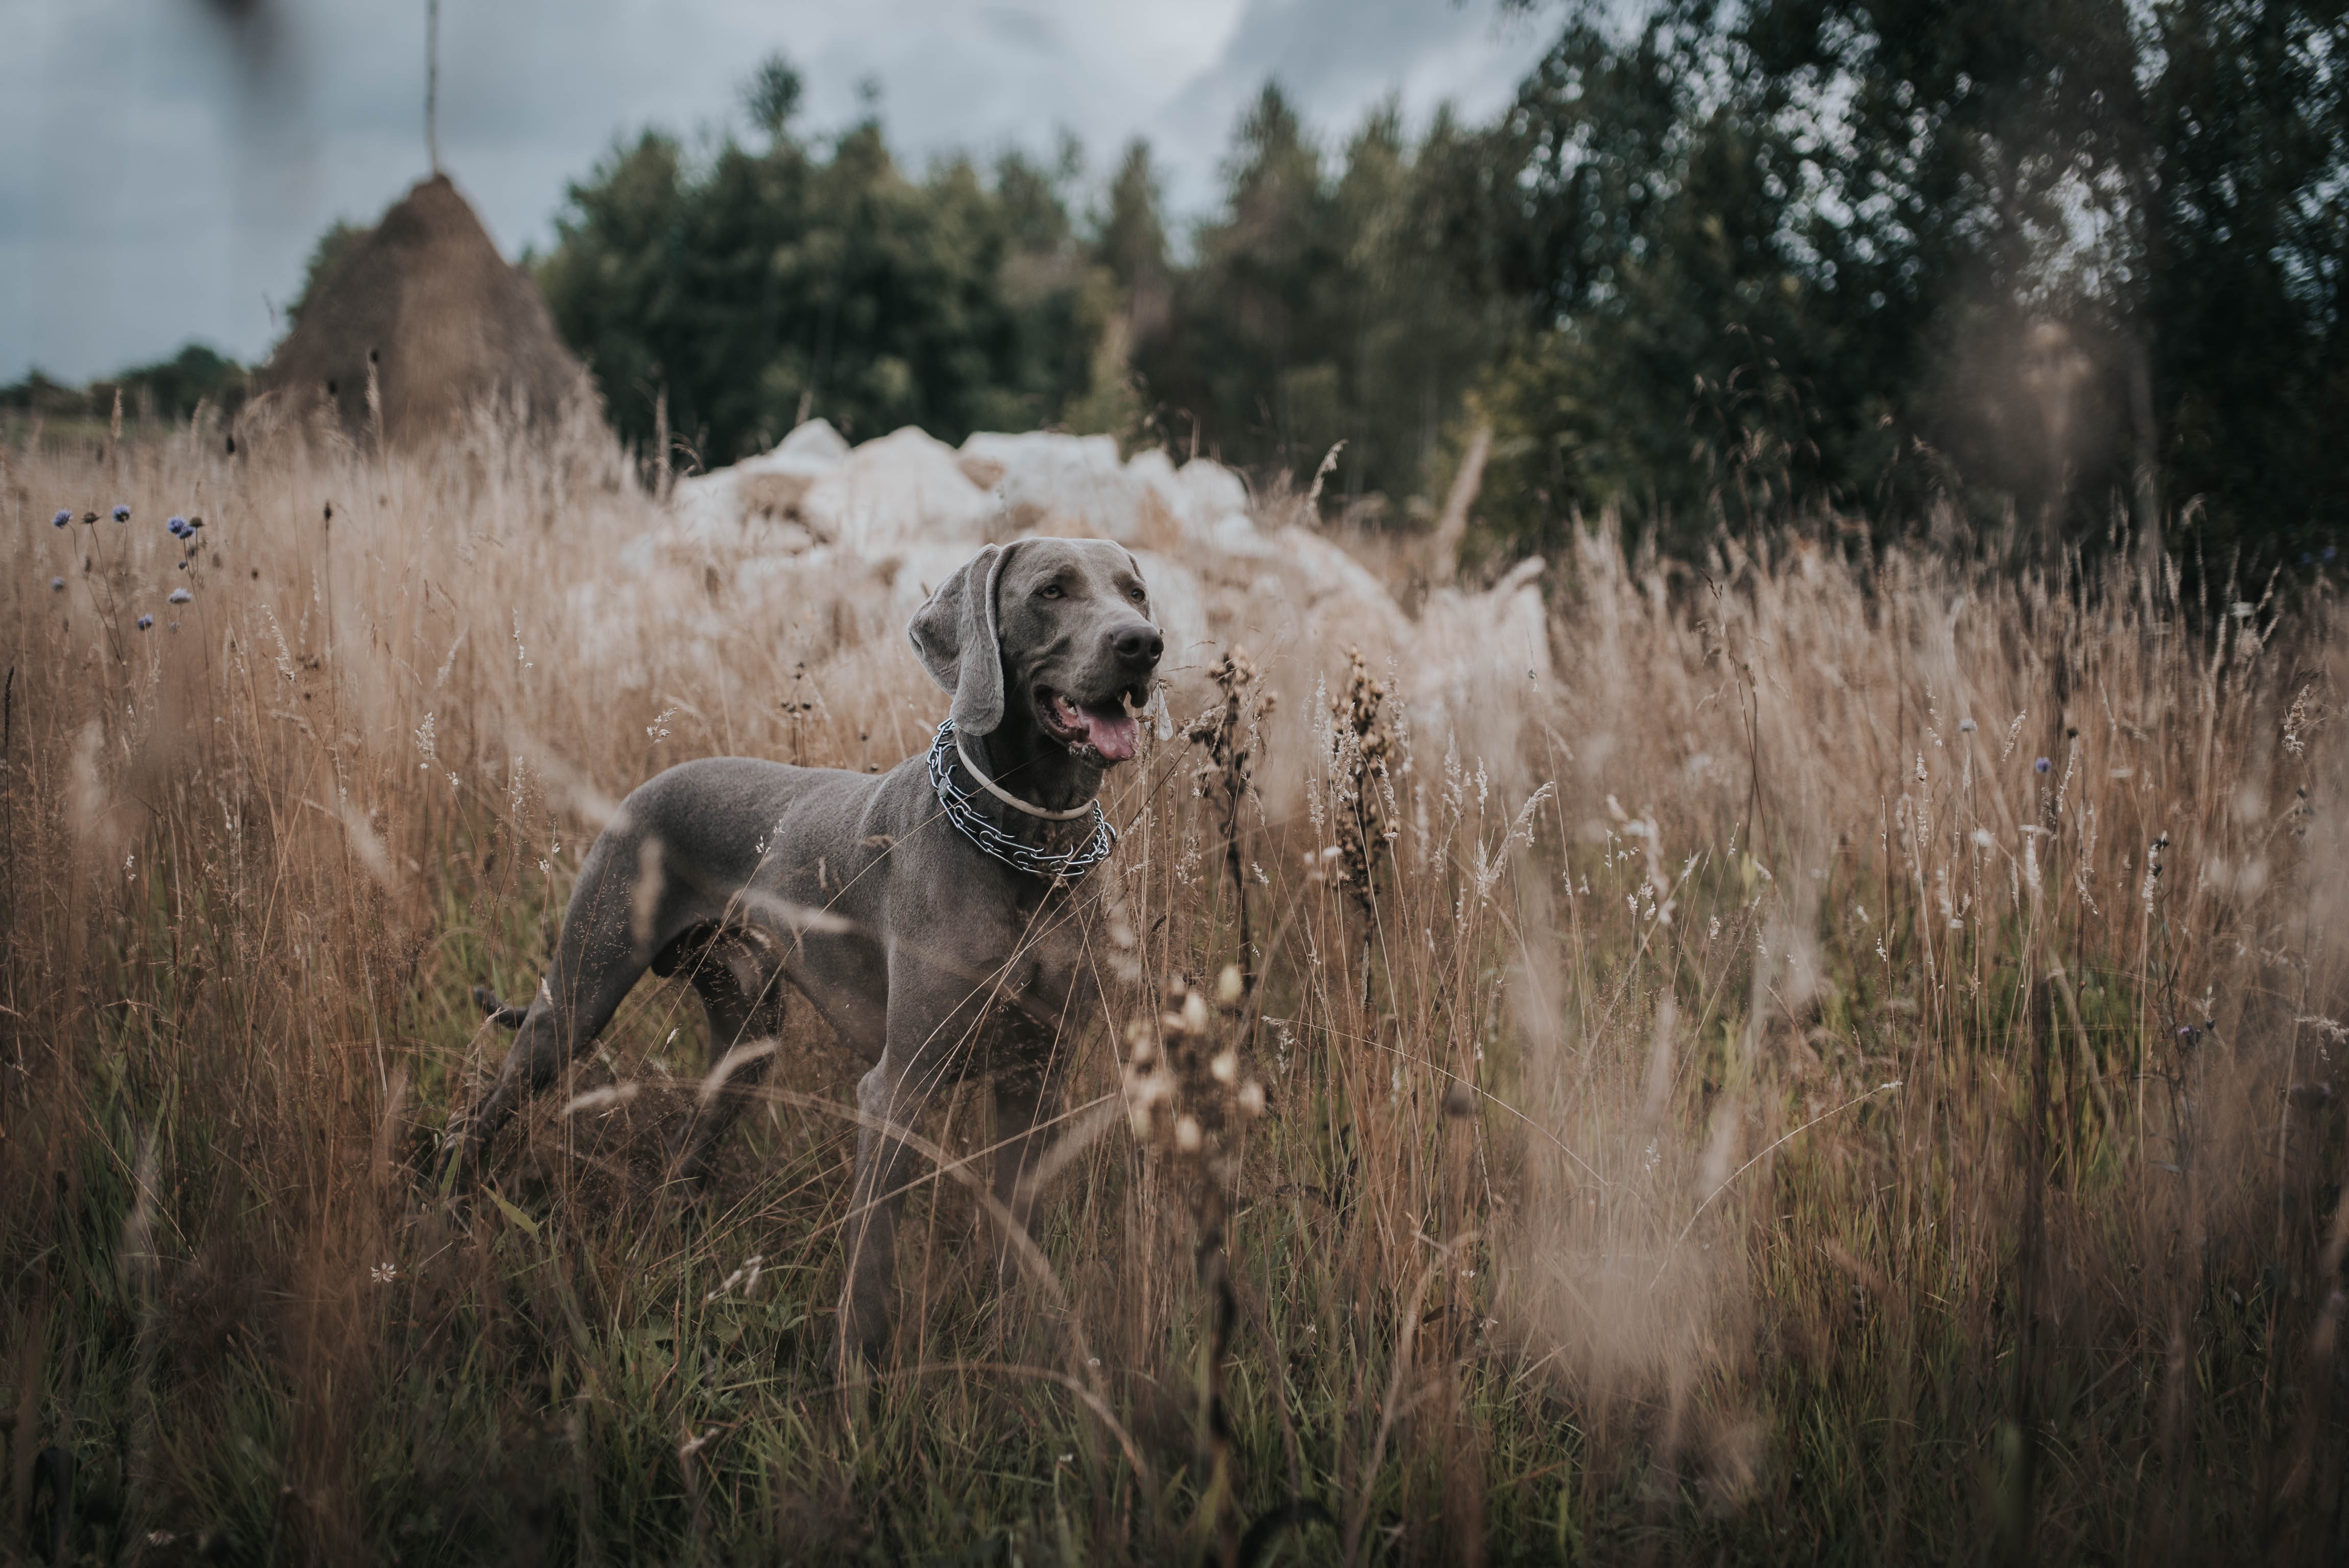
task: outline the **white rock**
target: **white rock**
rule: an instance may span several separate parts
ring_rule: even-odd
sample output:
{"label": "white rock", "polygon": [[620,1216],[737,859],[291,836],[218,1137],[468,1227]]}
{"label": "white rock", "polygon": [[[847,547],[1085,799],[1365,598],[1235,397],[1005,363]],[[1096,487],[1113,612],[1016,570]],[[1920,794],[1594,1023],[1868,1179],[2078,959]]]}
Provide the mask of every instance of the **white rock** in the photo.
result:
{"label": "white rock", "polygon": [[1260,538],[1248,514],[1247,488],[1237,474],[1208,459],[1195,459],[1178,469],[1164,450],[1151,449],[1136,454],[1126,466],[1127,473],[1137,480],[1177,528],[1183,542],[1189,546],[1256,552]]}
{"label": "white rock", "polygon": [[1204,670],[1220,652],[1210,642],[1206,594],[1197,574],[1172,558],[1151,551],[1136,549],[1133,552],[1148,592],[1152,614],[1164,634],[1165,645],[1160,668],[1171,677]]}
{"label": "white rock", "polygon": [[730,472],[736,476],[736,497],[747,515],[791,519],[808,489],[819,479],[851,457],[851,449],[826,419],[815,418],[798,426],[772,450],[734,465]]}
{"label": "white rock", "polygon": [[1552,690],[1554,670],[1547,614],[1537,583],[1545,565],[1538,557],[1521,562],[1488,591],[1471,593],[1450,588],[1433,588],[1422,610],[1405,686],[1415,727],[1456,747],[1464,758],[1484,762],[1511,788],[1521,788],[1522,735],[1526,717]]}
{"label": "white rock", "polygon": [[798,516],[817,540],[859,558],[876,559],[912,542],[965,542],[973,548],[985,542],[999,510],[991,497],[966,478],[953,449],[911,426],[862,445],[815,480],[799,500]]}
{"label": "white rock", "polygon": [[800,521],[798,505],[815,480],[840,466],[851,450],[829,422],[818,418],[800,425],[773,449],[724,469],[678,480],[672,488],[673,542],[689,552],[795,551],[806,549],[814,540]]}
{"label": "white rock", "polygon": [[[771,452],[678,484],[667,522],[622,549],[616,578],[574,591],[574,606],[601,666],[629,689],[675,677],[661,673],[740,660],[752,644],[770,665],[853,669],[891,689],[910,672],[904,627],[931,592],[987,542],[1038,532],[1117,538],[1137,555],[1168,644],[1164,665],[1179,721],[1213,698],[1205,674],[1227,645],[1245,643],[1295,715],[1340,691],[1352,647],[1407,712],[1414,758],[1432,769],[1450,748],[1506,788],[1536,760],[1527,742],[1556,689],[1538,562],[1523,563],[1485,593],[1433,589],[1416,618],[1405,614],[1380,575],[1329,537],[1301,527],[1257,528],[1240,476],[1207,459],[1178,465],[1154,449],[1121,463],[1112,438],[1045,433],[975,435],[957,451],[911,428],[851,449],[827,424],[810,420]],[[1300,810],[1312,748],[1281,745],[1267,755],[1259,783],[1275,815]]]}
{"label": "white rock", "polygon": [[852,447],[826,419],[819,417],[810,419],[794,428],[773,450],[760,461],[791,461],[817,469],[833,466],[850,457]]}
{"label": "white rock", "polygon": [[1143,479],[1120,463],[1115,438],[1103,435],[1083,437],[1050,432],[1001,434],[983,432],[972,435],[963,445],[964,471],[977,479],[996,472],[991,487],[1014,531],[1089,534],[1129,542],[1141,531],[1143,498],[1151,492]]}
{"label": "white rock", "polygon": [[1245,483],[1236,472],[1209,459],[1195,458],[1182,467],[1177,477],[1191,504],[1200,516],[1216,520],[1236,516],[1247,519],[1249,500]]}

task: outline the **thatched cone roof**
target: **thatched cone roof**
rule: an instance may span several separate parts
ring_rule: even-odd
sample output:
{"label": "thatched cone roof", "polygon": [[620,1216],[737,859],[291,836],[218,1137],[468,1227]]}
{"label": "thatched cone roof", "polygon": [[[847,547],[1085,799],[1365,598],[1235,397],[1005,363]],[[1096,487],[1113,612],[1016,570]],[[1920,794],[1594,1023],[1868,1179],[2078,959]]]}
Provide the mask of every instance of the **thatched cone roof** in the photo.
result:
{"label": "thatched cone roof", "polygon": [[594,396],[586,371],[562,343],[536,284],[500,255],[474,211],[444,174],[419,182],[316,284],[294,329],[255,376],[254,390],[325,397],[354,436],[373,428],[365,394],[371,355],[379,381],[385,438],[412,444],[443,436],[461,411],[490,397],[523,398],[533,421],[554,419],[572,399]]}

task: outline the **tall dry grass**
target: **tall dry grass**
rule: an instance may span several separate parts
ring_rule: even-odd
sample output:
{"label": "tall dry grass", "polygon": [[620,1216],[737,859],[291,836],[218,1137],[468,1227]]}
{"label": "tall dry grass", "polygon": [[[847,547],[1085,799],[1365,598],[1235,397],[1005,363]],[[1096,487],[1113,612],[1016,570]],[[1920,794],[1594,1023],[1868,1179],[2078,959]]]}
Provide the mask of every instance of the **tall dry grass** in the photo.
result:
{"label": "tall dry grass", "polygon": [[[1226,727],[1160,742],[1117,788],[1121,1014],[1092,1032],[1026,1286],[999,1300],[993,1218],[968,1188],[989,1138],[980,1099],[957,1091],[923,1130],[936,1159],[913,1197],[894,1357],[846,1389],[825,1355],[848,1191],[850,1061],[802,1019],[761,1121],[736,1137],[702,1211],[658,1191],[666,1145],[699,1078],[698,1011],[652,984],[495,1159],[492,1196],[459,1210],[432,1185],[435,1137],[502,1051],[466,992],[533,985],[576,862],[610,802],[665,764],[719,750],[875,768],[916,751],[941,705],[903,648],[820,591],[788,622],[750,624],[707,582],[724,657],[638,637],[592,611],[650,508],[590,434],[533,443],[487,415],[437,455],[390,458],[249,420],[232,456],[215,427],[5,448],[5,963],[0,1026],[8,1544],[141,1561],[1734,1561],[2316,1559],[2342,1545],[2342,1113],[2344,851],[2331,596],[2182,602],[2176,567],[2121,552],[2019,572],[1791,531],[1678,567],[1588,534],[1557,575],[1555,681],[1525,686],[1517,755],[1433,754],[1370,669],[1334,692],[1302,675],[1342,657],[1296,649],[1232,696]],[[1234,1047],[1267,1111],[1209,1115],[1207,1150],[1117,1113],[1134,1039],[1195,1066]],[[1271,820],[1230,771],[1282,759],[1308,780],[1299,809]],[[204,519],[185,568],[170,515]]]}

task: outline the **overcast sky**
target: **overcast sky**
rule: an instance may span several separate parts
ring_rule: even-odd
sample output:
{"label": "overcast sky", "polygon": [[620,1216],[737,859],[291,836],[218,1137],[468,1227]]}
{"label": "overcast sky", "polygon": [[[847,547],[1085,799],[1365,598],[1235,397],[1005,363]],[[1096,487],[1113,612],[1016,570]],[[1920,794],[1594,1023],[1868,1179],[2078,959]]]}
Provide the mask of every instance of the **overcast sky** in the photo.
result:
{"label": "overcast sky", "polygon": [[[873,0],[856,5],[712,0],[443,0],[440,129],[443,160],[509,256],[549,242],[567,182],[585,176],[617,138],[651,124],[688,135],[743,123],[737,88],[761,57],[781,48],[808,80],[800,129],[822,133],[857,117],[859,83],[874,82],[891,143],[913,165],[958,148],[987,154],[1014,144],[1048,154],[1063,126],[1081,137],[1097,177],[1133,134],[1151,139],[1176,214],[1195,217],[1214,202],[1216,169],[1239,112],[1268,77],[1278,77],[1326,138],[1340,132],[1392,91],[1415,129],[1444,100],[1475,118],[1495,111],[1539,55],[1545,26],[1484,0]],[[35,366],[73,383],[162,356],[193,337],[248,362],[266,353],[313,241],[337,216],[367,222],[423,172],[424,0],[0,0],[0,385]]]}

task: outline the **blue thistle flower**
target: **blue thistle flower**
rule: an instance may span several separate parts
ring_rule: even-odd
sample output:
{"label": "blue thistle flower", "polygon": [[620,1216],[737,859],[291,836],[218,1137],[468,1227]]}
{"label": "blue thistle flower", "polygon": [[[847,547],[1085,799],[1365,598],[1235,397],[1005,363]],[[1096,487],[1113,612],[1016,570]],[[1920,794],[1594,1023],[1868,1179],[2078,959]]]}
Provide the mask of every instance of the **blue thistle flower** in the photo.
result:
{"label": "blue thistle flower", "polygon": [[174,590],[168,597],[168,603],[176,604],[188,603],[191,601],[192,596],[189,590],[183,587]]}
{"label": "blue thistle flower", "polygon": [[136,622],[137,628],[142,632],[152,627],[154,617],[150,614],[141,614]]}
{"label": "blue thistle flower", "polygon": [[2051,761],[2046,756],[2037,758],[2033,765],[2035,772],[2042,774],[2047,773],[2051,768]]}
{"label": "blue thistle flower", "polygon": [[188,561],[184,558],[176,563],[179,570],[183,571],[187,570]]}
{"label": "blue thistle flower", "polygon": [[188,531],[189,524],[184,517],[175,515],[169,520],[167,525],[168,531],[175,538],[184,537]]}
{"label": "blue thistle flower", "polygon": [[180,629],[180,622],[174,621],[169,624],[169,631],[175,633]]}
{"label": "blue thistle flower", "polygon": [[53,592],[62,592],[66,586],[66,580],[61,576],[54,576],[50,583],[50,587]]}
{"label": "blue thistle flower", "polygon": [[73,518],[69,509],[59,509],[54,515],[52,519],[53,527],[62,529],[67,526]]}
{"label": "blue thistle flower", "polygon": [[1961,733],[1974,733],[1978,728],[1976,721],[1970,717],[1961,719],[1959,728]]}
{"label": "blue thistle flower", "polygon": [[131,516],[129,506],[118,502],[112,510],[112,518],[119,523],[127,523]]}

